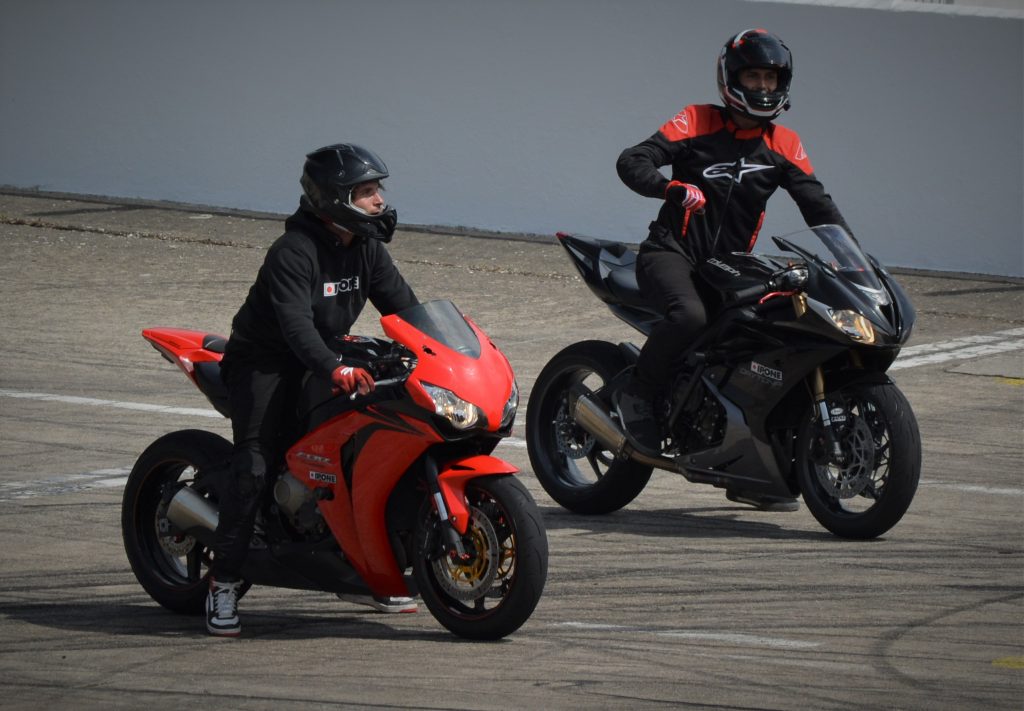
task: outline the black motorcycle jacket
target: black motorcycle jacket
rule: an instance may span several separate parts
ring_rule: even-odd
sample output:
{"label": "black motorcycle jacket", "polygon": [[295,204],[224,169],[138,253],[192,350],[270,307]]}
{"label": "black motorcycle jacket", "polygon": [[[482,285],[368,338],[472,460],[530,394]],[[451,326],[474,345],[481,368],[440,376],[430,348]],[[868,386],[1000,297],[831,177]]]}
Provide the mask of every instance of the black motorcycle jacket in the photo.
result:
{"label": "black motorcycle jacket", "polygon": [[357,238],[346,248],[315,214],[301,207],[285,222],[285,232],[270,248],[244,303],[234,318],[225,361],[236,359],[279,367],[295,365],[296,359],[307,369],[327,378],[338,365],[340,357],[327,345],[348,333],[368,300],[385,316],[419,303],[413,292],[396,267],[381,240]]}
{"label": "black motorcycle jacket", "polygon": [[679,251],[695,265],[716,254],[752,250],[764,218],[766,202],[780,185],[791,194],[808,226],[832,223],[848,228],[839,211],[816,176],[798,135],[790,129],[771,123],[748,130],[739,130],[723,107],[712,105],[690,105],[665,124],[650,138],[622,152],[617,163],[618,174],[626,185],[643,196],[664,199],[669,180],[658,169],[671,164],[671,179],[700,187],[707,200],[703,214],[685,212],[678,204],[664,202],[642,249],[667,249]]}

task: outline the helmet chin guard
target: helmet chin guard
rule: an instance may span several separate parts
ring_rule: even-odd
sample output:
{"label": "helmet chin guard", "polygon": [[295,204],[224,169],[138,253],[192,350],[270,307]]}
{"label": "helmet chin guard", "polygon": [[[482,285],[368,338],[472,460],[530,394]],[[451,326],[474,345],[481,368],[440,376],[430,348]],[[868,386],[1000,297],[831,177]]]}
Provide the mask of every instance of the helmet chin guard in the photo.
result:
{"label": "helmet chin guard", "polygon": [[[790,108],[789,95],[792,77],[793,60],[790,50],[779,38],[763,29],[747,29],[728,40],[719,55],[717,65],[717,82],[721,99],[726,106],[744,116],[759,121],[771,121]],[[746,88],[741,84],[739,76],[741,71],[748,68],[761,68],[774,69],[778,76],[777,89],[772,92],[755,91]]]}
{"label": "helmet chin guard", "polygon": [[357,236],[390,242],[397,224],[397,214],[393,207],[387,206],[379,213],[371,214],[353,205],[351,201],[353,188],[363,183],[382,180],[389,176],[387,167],[376,154],[356,144],[332,144],[307,154],[300,182],[303,189],[303,196],[313,211],[332,224]]}

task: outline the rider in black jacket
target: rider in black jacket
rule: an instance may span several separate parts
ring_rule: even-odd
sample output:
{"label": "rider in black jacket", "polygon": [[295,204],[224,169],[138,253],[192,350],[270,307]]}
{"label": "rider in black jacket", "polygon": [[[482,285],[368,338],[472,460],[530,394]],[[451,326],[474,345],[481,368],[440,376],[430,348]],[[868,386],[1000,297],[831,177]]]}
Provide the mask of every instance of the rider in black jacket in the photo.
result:
{"label": "rider in black jacket", "polygon": [[[207,629],[212,635],[235,636],[241,633],[237,609],[242,567],[253,535],[259,500],[292,438],[295,398],[306,372],[328,379],[345,393],[364,394],[373,389],[374,382],[367,370],[345,361],[339,338],[346,335],[368,300],[384,315],[419,303],[383,246],[392,236],[398,219],[381,195],[381,181],[389,175],[386,166],[374,153],[353,144],[336,144],[308,154],[301,179],[303,190],[299,209],[286,221],[284,234],[270,247],[246,300],[234,318],[221,370],[228,387],[234,440],[229,490],[221,502],[207,604]],[[415,601],[408,598],[356,600],[389,612],[415,611]]]}
{"label": "rider in black jacket", "polygon": [[[808,225],[832,223],[847,225],[815,174],[797,133],[771,122],[788,108],[793,59],[788,48],[776,37],[762,29],[750,29],[731,37],[718,59],[717,78],[722,105],[689,105],[648,139],[622,152],[616,165],[623,183],[639,194],[664,201],[647,239],[640,246],[636,274],[642,290],[664,315],[642,349],[633,379],[621,392],[616,404],[630,440],[642,453],[659,454],[663,435],[654,404],[658,393],[666,389],[681,353],[708,321],[705,307],[695,286],[695,267],[710,257],[733,251],[750,251],[756,241],[769,197],[781,186],[793,197]],[[658,168],[671,165],[671,179],[664,177]]]}

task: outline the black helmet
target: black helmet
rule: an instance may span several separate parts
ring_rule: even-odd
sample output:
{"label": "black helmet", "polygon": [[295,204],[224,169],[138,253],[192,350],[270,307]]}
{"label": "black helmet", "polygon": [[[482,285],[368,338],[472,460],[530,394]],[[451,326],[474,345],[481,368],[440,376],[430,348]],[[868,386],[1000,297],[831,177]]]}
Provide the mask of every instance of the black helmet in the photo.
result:
{"label": "black helmet", "polygon": [[[717,81],[721,98],[726,106],[750,118],[763,121],[772,120],[789,108],[789,94],[792,76],[792,55],[787,46],[777,37],[763,29],[747,29],[727,41],[720,54],[717,69]],[[745,89],[739,80],[739,71],[746,68],[770,68],[778,71],[778,82],[776,91],[768,93]]]}
{"label": "black helmet", "polygon": [[335,144],[315,150],[306,156],[301,182],[305,198],[315,212],[336,225],[358,236],[390,242],[397,223],[397,212],[387,205],[379,214],[369,214],[351,203],[352,189],[359,184],[387,178],[389,174],[385,163],[371,151],[353,144]]}

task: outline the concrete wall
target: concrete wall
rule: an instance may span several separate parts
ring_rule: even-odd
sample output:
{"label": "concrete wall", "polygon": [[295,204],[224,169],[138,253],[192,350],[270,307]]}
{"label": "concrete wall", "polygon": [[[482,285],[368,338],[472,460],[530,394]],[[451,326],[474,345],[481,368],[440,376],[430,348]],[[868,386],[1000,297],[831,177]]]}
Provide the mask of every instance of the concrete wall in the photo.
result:
{"label": "concrete wall", "polygon": [[[728,36],[746,27],[765,26],[787,40],[796,57],[793,108],[781,121],[800,132],[817,171],[867,249],[889,265],[1024,276],[1024,98],[1024,21],[726,0],[379,0],[373,3],[344,0],[92,0],[1,0],[0,13],[0,185],[285,212],[296,204],[302,155],[319,145],[342,140],[364,143],[385,157],[393,173],[388,193],[403,222],[546,234],[564,230],[630,241],[640,240],[659,205],[627,190],[614,173],[618,151],[647,137],[686,103],[717,101],[713,59]],[[763,234],[788,231],[803,224],[787,195],[773,198]]]}

